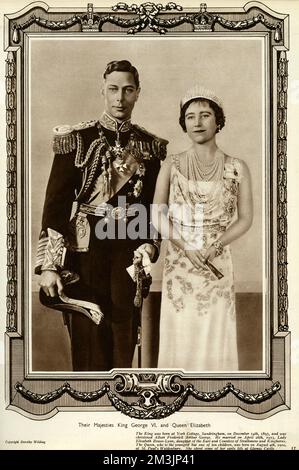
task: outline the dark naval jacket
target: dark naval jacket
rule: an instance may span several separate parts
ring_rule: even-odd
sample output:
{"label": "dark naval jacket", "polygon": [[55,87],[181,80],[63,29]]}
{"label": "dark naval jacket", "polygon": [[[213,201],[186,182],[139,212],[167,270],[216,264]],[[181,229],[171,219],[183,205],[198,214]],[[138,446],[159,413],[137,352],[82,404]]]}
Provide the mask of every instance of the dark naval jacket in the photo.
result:
{"label": "dark naval jacket", "polygon": [[[149,225],[149,211],[154,195],[155,185],[161,162],[166,156],[166,147],[168,142],[127,121],[120,124],[104,112],[99,121],[91,121],[72,126],[59,126],[54,129],[53,149],[55,154],[47,187],[42,219],[42,228],[40,236],[35,271],[38,274],[45,269],[61,271],[64,267],[64,262],[67,249],[74,252],[87,251],[90,233],[90,218],[104,218],[105,221],[129,220],[136,214],[131,208],[136,204],[141,204],[147,209]],[[155,259],[158,255],[159,242],[149,239],[142,239],[139,244],[147,242],[155,245],[157,249]],[[125,204],[120,206],[119,199],[122,195]]]}

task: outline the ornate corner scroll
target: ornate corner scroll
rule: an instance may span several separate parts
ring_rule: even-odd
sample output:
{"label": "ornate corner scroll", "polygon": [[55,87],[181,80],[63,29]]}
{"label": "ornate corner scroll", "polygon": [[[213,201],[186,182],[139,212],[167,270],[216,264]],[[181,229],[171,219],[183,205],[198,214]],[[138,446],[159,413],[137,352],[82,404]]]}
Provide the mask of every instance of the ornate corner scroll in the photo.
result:
{"label": "ornate corner scroll", "polygon": [[6,146],[7,150],[7,278],[7,332],[17,332],[17,218],[17,172],[16,170],[17,162],[17,90],[16,57],[15,52],[10,51],[7,56],[6,63],[6,124],[7,142]]}
{"label": "ornate corner scroll", "polygon": [[[283,25],[281,21],[270,22],[262,12],[250,18],[244,18],[244,13],[240,13],[240,19],[237,20],[224,17],[220,13],[208,12],[206,3],[201,3],[198,11],[194,13],[183,13],[183,7],[173,2],[169,2],[165,6],[151,2],[147,2],[140,5],[119,2],[111,8],[112,12],[116,12],[118,15],[110,13],[104,14],[99,14],[94,12],[94,8],[92,3],[88,3],[87,8],[87,13],[81,14],[75,14],[66,19],[55,21],[32,14],[24,23],[13,22],[12,40],[13,44],[19,44],[21,40],[21,33],[27,30],[33,24],[52,31],[63,30],[68,30],[78,24],[82,32],[101,32],[104,24],[109,23],[127,29],[127,34],[133,35],[145,30],[149,30],[162,35],[166,34],[169,30],[184,24],[189,24],[193,27],[193,31],[202,31],[211,32],[215,31],[215,26],[217,25],[224,29],[232,31],[242,31],[250,29],[259,24],[263,24],[267,30],[274,31],[274,41],[279,44],[282,40],[282,31]],[[165,18],[166,12],[172,12],[172,18]],[[128,14],[134,17],[125,18]]]}
{"label": "ornate corner scroll", "polygon": [[[115,409],[132,418],[143,419],[161,419],[171,415],[182,408],[190,395],[197,400],[204,402],[220,401],[230,393],[244,403],[249,404],[255,404],[263,402],[269,399],[281,389],[281,384],[277,382],[267,389],[261,392],[253,394],[244,392],[236,387],[231,383],[228,383],[220,389],[212,392],[203,392],[196,389],[192,384],[188,383],[185,385],[174,381],[179,377],[173,374],[132,374],[119,374],[115,377],[116,382],[114,387],[117,394],[112,392],[109,383],[105,382],[100,389],[90,392],[83,392],[76,390],[67,382],[57,389],[42,394],[33,392],[27,389],[21,383],[16,383],[15,390],[27,400],[33,403],[40,404],[46,404],[57,400],[66,394],[78,401],[85,402],[93,402],[98,400],[107,394],[108,398]],[[160,400],[160,395],[177,395],[172,403],[167,404]],[[134,402],[127,402],[117,395],[130,395],[137,396],[138,400]]]}
{"label": "ornate corner scroll", "polygon": [[278,54],[277,101],[277,130],[278,140],[277,144],[278,150],[278,164],[277,179],[278,219],[277,230],[278,244],[277,248],[278,254],[278,324],[279,331],[288,331],[288,297],[287,274],[287,98],[288,76],[288,63],[285,51],[280,51]]}

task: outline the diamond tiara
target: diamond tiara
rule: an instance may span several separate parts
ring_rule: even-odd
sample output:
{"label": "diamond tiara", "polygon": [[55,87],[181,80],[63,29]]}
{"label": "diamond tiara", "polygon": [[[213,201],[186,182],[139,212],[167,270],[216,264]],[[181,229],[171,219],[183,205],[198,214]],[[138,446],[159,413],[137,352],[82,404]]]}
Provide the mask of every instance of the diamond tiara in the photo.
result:
{"label": "diamond tiara", "polygon": [[182,108],[186,103],[192,100],[199,98],[207,99],[214,102],[215,103],[223,110],[223,104],[222,102],[216,95],[213,91],[205,88],[199,85],[196,85],[191,88],[190,88],[182,99],[180,103],[180,107]]}

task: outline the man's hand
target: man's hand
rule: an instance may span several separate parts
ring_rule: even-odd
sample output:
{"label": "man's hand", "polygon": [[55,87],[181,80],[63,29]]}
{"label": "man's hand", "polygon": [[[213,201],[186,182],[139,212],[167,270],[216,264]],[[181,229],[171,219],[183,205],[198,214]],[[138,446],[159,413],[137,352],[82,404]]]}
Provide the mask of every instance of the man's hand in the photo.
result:
{"label": "man's hand", "polygon": [[151,261],[153,259],[155,255],[156,249],[153,245],[148,243],[145,243],[138,247],[138,248],[135,252],[135,256],[140,254],[140,260],[142,257],[142,252],[143,250],[146,251]]}
{"label": "man's hand", "polygon": [[42,271],[39,284],[47,296],[55,297],[57,295],[57,291],[60,296],[63,292],[63,286],[60,275],[55,271],[45,270],[46,271]]}

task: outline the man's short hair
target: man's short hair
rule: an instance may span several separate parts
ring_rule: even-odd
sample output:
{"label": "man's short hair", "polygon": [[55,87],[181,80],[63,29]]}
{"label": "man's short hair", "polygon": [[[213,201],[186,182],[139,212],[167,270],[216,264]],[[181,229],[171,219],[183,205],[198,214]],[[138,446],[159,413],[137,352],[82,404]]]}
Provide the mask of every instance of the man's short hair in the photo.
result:
{"label": "man's short hair", "polygon": [[140,87],[139,74],[136,68],[127,60],[121,60],[119,61],[112,61],[108,63],[105,70],[103,76],[105,80],[107,76],[108,75],[115,71],[126,72],[128,72],[132,74],[136,85],[137,90]]}

